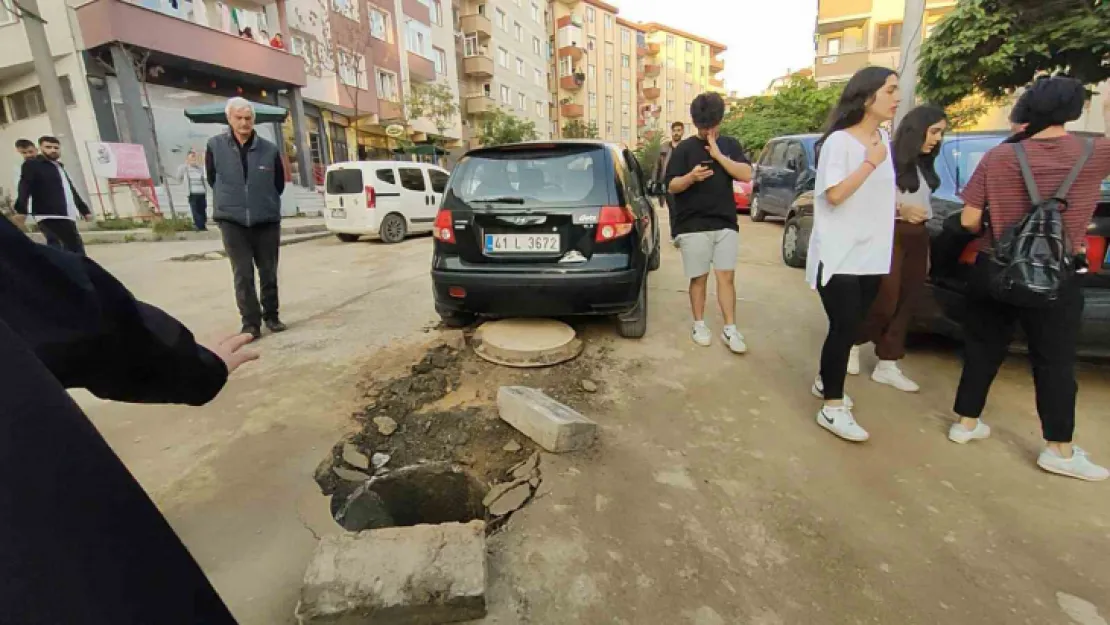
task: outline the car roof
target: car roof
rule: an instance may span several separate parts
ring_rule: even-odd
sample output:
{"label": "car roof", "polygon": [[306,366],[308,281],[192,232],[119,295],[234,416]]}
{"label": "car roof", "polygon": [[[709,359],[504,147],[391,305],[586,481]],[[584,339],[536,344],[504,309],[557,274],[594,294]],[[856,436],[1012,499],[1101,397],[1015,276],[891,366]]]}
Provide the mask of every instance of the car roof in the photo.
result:
{"label": "car roof", "polygon": [[623,145],[619,143],[597,139],[552,139],[550,140],[539,140],[473,148],[465,153],[465,156],[511,151],[525,149],[531,147],[539,148],[557,146],[585,146],[608,147],[620,149],[626,149]]}

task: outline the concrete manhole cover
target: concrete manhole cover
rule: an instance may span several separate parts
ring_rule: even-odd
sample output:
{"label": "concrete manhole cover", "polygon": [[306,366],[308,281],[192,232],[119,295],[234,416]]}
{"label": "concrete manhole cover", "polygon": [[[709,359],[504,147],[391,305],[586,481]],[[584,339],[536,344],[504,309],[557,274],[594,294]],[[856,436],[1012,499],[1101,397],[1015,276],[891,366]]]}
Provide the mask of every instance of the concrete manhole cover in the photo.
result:
{"label": "concrete manhole cover", "polygon": [[562,322],[548,319],[508,319],[484,323],[476,331],[472,340],[473,349],[481,358],[500,365],[525,368],[549,366],[568,361],[578,356],[582,350],[582,342],[577,339],[574,329]]}

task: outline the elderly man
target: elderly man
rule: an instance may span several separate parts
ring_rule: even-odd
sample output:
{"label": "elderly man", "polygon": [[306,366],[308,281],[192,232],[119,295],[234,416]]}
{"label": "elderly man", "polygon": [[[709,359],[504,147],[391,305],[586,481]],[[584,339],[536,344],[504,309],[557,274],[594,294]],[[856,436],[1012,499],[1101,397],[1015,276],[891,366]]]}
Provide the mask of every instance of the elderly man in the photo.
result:
{"label": "elderly man", "polygon": [[[213,217],[220,228],[225,250],[231,262],[237,303],[243,324],[242,332],[259,339],[263,321],[271,332],[282,332],[287,328],[279,319],[279,306],[277,272],[280,240],[281,196],[285,184],[283,163],[276,145],[257,135],[254,129],[254,109],[250,101],[237,97],[229,100],[225,110],[231,131],[211,138],[207,144],[205,161],[207,180],[213,191],[214,210]],[[255,266],[257,268],[261,289],[261,308],[255,286]]]}

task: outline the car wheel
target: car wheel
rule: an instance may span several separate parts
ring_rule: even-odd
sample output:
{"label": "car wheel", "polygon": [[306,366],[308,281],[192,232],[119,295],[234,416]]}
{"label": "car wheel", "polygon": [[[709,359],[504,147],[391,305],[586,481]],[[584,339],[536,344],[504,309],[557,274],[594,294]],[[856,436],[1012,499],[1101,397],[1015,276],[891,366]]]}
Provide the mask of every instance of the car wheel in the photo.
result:
{"label": "car wheel", "polygon": [[811,227],[811,221],[806,218],[793,217],[787,221],[783,232],[782,243],[782,254],[783,262],[790,267],[801,268],[806,264],[805,256],[809,236],[808,227]]}
{"label": "car wheel", "polygon": [[391,213],[383,218],[379,230],[380,237],[383,242],[392,244],[403,241],[407,233],[407,225],[403,216],[396,213]]}
{"label": "car wheel", "polygon": [[359,235],[346,233],[337,233],[336,236],[340,241],[346,243],[351,243],[356,242],[360,239]]}
{"label": "car wheel", "polygon": [[764,222],[766,218],[766,214],[762,211],[760,197],[759,193],[753,193],[752,195],[749,212],[750,219],[754,222]]}
{"label": "car wheel", "polygon": [[648,285],[645,277],[637,303],[633,310],[625,314],[618,317],[618,334],[624,338],[633,338],[638,339],[645,336],[647,328],[648,296]]}

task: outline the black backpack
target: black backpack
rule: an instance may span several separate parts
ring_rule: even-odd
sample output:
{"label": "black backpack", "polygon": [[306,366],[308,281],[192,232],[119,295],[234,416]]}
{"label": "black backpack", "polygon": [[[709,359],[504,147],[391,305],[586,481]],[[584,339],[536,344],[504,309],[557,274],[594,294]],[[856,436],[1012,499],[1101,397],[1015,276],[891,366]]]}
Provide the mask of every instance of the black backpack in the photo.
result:
{"label": "black backpack", "polygon": [[1031,211],[1020,221],[1008,230],[996,241],[988,223],[992,250],[990,255],[988,291],[991,296],[998,301],[1022,307],[1037,308],[1050,306],[1059,299],[1063,285],[1074,276],[1075,268],[1074,248],[1068,239],[1062,214],[1067,208],[1066,195],[1094,151],[1093,140],[1085,139],[1082,155],[1054,195],[1047,199],[1042,199],[1035,183],[1025,150],[1020,142],[1013,145],[1031,203]]}

